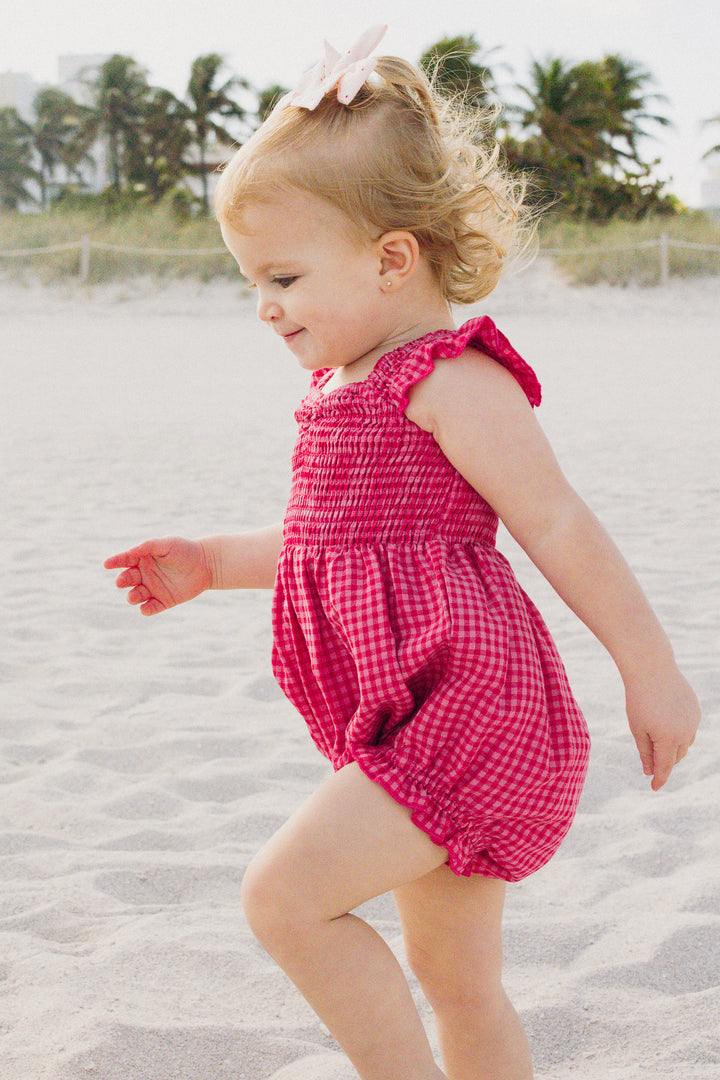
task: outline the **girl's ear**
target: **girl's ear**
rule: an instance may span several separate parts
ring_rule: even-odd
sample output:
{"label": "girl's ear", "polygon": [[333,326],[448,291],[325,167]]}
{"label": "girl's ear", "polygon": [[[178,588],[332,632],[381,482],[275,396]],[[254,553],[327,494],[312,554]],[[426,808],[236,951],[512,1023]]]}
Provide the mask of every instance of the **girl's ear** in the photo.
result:
{"label": "girl's ear", "polygon": [[395,291],[405,283],[413,274],[418,264],[419,258],[419,248],[418,241],[412,233],[405,231],[395,231],[383,234],[377,241],[379,258],[379,267],[380,285],[384,292]]}

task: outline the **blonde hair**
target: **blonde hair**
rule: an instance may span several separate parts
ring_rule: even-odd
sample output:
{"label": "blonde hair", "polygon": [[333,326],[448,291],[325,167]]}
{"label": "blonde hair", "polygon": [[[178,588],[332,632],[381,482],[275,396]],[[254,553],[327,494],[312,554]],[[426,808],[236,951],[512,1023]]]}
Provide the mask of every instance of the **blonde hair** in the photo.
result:
{"label": "blonde hair", "polygon": [[465,109],[459,101],[442,99],[422,72],[400,58],[380,57],[375,72],[350,105],[339,104],[333,91],[312,111],[286,104],[277,107],[225,167],[215,193],[215,206],[220,222],[241,227],[243,205],[249,201],[260,201],[283,189],[301,189],[331,202],[362,230],[413,232],[422,252],[434,270],[444,297],[451,303],[469,304],[492,292],[509,258],[527,245],[530,215],[524,206],[525,181],[508,173],[499,161],[500,146],[488,136],[496,110]]}

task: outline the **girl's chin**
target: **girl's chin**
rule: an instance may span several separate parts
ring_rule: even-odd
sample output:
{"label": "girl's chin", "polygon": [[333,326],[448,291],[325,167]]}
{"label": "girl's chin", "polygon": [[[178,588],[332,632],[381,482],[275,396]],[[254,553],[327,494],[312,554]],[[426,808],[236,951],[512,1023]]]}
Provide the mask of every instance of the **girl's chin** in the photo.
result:
{"label": "girl's chin", "polygon": [[302,330],[284,340],[298,362],[301,368],[311,371],[326,369],[329,365],[325,360],[319,358],[313,350],[307,348],[307,344],[308,340],[306,331]]}

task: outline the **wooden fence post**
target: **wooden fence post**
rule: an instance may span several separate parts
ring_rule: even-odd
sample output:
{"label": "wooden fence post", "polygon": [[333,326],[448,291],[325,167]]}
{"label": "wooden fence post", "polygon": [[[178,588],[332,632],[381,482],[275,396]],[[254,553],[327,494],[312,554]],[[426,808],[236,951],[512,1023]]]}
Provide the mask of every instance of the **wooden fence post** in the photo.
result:
{"label": "wooden fence post", "polygon": [[80,240],[80,263],[79,270],[81,283],[85,284],[89,281],[90,263],[90,240],[87,235],[83,235]]}
{"label": "wooden fence post", "polygon": [[660,282],[661,286],[667,286],[669,282],[669,242],[668,233],[664,231],[660,235],[659,241],[660,251]]}

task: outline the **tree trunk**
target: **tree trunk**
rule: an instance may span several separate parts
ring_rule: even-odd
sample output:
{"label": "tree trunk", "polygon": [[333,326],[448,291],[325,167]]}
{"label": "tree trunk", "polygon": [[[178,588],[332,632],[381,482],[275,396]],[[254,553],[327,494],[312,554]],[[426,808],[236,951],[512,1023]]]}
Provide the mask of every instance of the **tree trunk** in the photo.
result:
{"label": "tree trunk", "polygon": [[199,141],[199,164],[201,177],[203,206],[206,213],[209,209],[209,200],[205,148],[205,138],[201,137]]}

